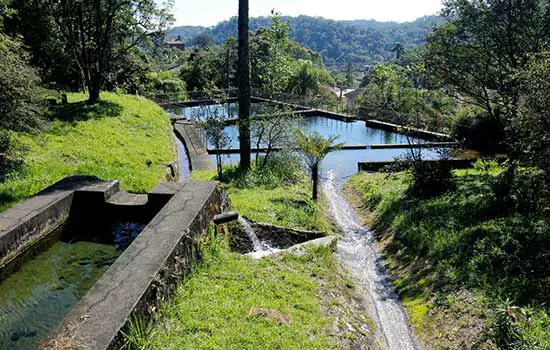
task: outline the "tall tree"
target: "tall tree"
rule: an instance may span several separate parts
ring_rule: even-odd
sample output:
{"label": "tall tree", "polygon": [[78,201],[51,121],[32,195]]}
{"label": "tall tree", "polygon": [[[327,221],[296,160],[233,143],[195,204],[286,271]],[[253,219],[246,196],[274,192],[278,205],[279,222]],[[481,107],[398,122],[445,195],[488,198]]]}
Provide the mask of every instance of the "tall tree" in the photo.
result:
{"label": "tall tree", "polygon": [[550,99],[547,97],[550,90],[550,53],[546,52],[538,55],[534,56],[528,68],[522,75],[522,96],[519,110],[518,117],[513,120],[512,125],[513,134],[511,152],[526,165],[539,167],[550,174]]}
{"label": "tall tree", "polygon": [[394,52],[396,56],[397,61],[398,60],[401,58],[405,51],[403,44],[399,43],[395,43],[392,48],[392,52]]}
{"label": "tall tree", "polygon": [[544,0],[486,0],[482,1],[448,0],[442,14],[451,21],[436,30],[428,39],[426,55],[426,67],[435,81],[455,88],[458,97],[468,103],[476,105],[487,111],[492,117],[506,119],[513,118],[516,114],[519,100],[520,86],[519,74],[527,65],[532,55],[540,51],[549,39],[548,15],[548,2]]}
{"label": "tall tree", "polygon": [[414,66],[407,69],[395,64],[378,64],[371,69],[369,81],[360,100],[360,113],[367,115],[374,114],[376,118],[384,121],[444,132],[449,132],[449,123],[454,112],[455,101],[441,89],[427,89],[420,86],[415,86],[415,80]]}
{"label": "tall tree", "polygon": [[23,46],[18,40],[12,39],[0,33],[0,132],[7,130],[17,130],[28,131],[36,128],[41,125],[44,110],[43,101],[40,91],[40,79],[35,69],[28,65],[29,55],[24,51]]}
{"label": "tall tree", "polygon": [[156,0],[64,0],[54,1],[42,0],[42,8],[47,10],[53,21],[54,20],[76,63],[89,94],[89,102],[93,103],[98,100],[104,83],[106,74],[112,66],[129,52],[136,49],[147,41],[156,33],[167,27],[172,20],[170,13],[171,1],[159,6]]}
{"label": "tall tree", "polygon": [[24,51],[21,43],[4,35],[0,31],[0,182],[8,172],[20,164],[20,160],[13,142],[10,130],[21,131],[27,131],[39,127],[42,123],[42,116],[44,111],[39,84],[40,80],[36,71],[28,65],[28,54]]}
{"label": "tall tree", "polygon": [[250,170],[251,156],[250,116],[251,95],[250,76],[249,30],[249,0],[239,0],[238,33],[238,61],[239,99],[239,130],[240,152],[240,166],[241,170],[246,171]]}
{"label": "tall tree", "polygon": [[289,50],[290,41],[288,36],[290,31],[289,24],[283,20],[279,13],[272,11],[271,24],[271,28],[261,28],[252,36],[251,43],[251,57],[252,81],[255,88],[259,88],[270,94],[286,90],[288,85],[292,70],[291,66],[292,60]]}

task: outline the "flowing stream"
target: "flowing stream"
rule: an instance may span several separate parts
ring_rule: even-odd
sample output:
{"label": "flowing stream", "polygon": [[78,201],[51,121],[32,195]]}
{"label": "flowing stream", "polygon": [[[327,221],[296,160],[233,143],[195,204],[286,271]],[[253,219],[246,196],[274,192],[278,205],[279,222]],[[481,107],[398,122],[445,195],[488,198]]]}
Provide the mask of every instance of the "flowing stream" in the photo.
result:
{"label": "flowing stream", "polygon": [[190,166],[190,161],[184,144],[175,134],[175,138],[178,149],[178,152],[180,160],[179,162],[180,170],[179,182],[185,182],[190,176],[191,171]]}
{"label": "flowing stream", "polygon": [[339,188],[335,181],[336,173],[332,169],[328,174],[328,179],[323,183],[325,193],[336,221],[345,234],[338,242],[338,257],[347,269],[355,283],[357,291],[362,295],[362,301],[377,325],[378,339],[380,345],[383,349],[396,350],[418,350],[418,343],[409,323],[407,315],[400,301],[389,280],[380,254],[374,245],[374,239],[370,230],[362,224],[354,210],[340,192]]}

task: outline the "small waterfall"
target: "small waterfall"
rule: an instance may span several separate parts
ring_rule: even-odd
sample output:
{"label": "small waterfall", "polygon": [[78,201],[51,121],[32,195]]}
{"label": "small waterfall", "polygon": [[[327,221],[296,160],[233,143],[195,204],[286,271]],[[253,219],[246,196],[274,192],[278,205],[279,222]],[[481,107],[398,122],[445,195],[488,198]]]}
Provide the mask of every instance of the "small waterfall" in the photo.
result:
{"label": "small waterfall", "polygon": [[238,221],[242,226],[244,230],[252,242],[253,244],[253,251],[246,255],[249,255],[255,258],[260,258],[268,255],[272,253],[280,251],[280,249],[274,248],[270,246],[265,242],[261,241],[257,236],[254,230],[249,222],[243,217],[239,215]]}
{"label": "small waterfall", "polygon": [[257,236],[254,230],[250,224],[246,219],[241,216],[239,216],[238,221],[242,226],[244,230],[253,243],[254,252],[256,252],[264,250],[264,246]]}

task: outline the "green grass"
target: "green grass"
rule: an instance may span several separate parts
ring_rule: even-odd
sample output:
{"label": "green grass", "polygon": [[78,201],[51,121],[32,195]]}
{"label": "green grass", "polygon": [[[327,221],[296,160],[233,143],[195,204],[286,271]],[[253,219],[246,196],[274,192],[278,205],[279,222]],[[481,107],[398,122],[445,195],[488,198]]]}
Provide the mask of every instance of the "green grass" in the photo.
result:
{"label": "green grass", "polygon": [[4,210],[19,201],[70,175],[94,175],[103,179],[120,179],[123,190],[135,192],[146,192],[156,185],[165,175],[166,167],[174,158],[170,121],[162,108],[146,99],[128,95],[120,95],[104,92],[100,103],[93,106],[85,105],[86,94],[69,93],[69,105],[54,107],[51,113],[51,120],[45,129],[35,134],[17,134],[16,138],[19,144],[25,148],[24,167],[17,172],[10,174],[7,180],[0,184],[0,210]]}
{"label": "green grass", "polygon": [[[305,177],[301,177],[295,184],[279,184],[275,186],[268,185],[250,186],[241,186],[233,181],[223,184],[230,197],[233,208],[243,215],[254,221],[293,228],[297,229],[327,231],[329,227],[320,205],[311,200],[311,186]],[[201,171],[192,173],[192,178],[196,180],[212,180],[216,178],[216,171]]]}
{"label": "green grass", "polygon": [[[132,336],[143,348],[158,349],[327,349],[336,346],[329,336],[332,321],[321,309],[320,280],[327,282],[336,279],[337,263],[330,247],[310,248],[307,254],[299,257],[286,255],[257,260],[221,249],[206,255],[203,262],[184,283],[180,285],[172,299],[161,308],[160,315],[154,327],[137,333],[145,336]],[[269,317],[251,315],[252,308],[261,308],[275,311],[289,320],[288,325]]]}
{"label": "green grass", "polygon": [[[524,212],[511,211],[500,203],[493,186],[500,171],[493,168],[484,170],[456,171],[456,188],[434,198],[417,198],[408,193],[409,184],[405,174],[357,174],[347,184],[347,196],[361,209],[381,243],[386,262],[394,278],[394,285],[401,296],[419,336],[433,348],[461,347],[461,341],[473,343],[489,333],[483,343],[501,346],[502,338],[514,338],[503,348],[512,349],[542,349],[550,347],[550,320],[543,316],[548,314],[547,298],[550,287],[547,258],[550,245],[550,222],[547,217]],[[515,322],[508,317],[508,321],[514,324],[512,336],[502,334],[503,327],[495,327],[494,310],[507,299],[530,316],[530,322]]]}

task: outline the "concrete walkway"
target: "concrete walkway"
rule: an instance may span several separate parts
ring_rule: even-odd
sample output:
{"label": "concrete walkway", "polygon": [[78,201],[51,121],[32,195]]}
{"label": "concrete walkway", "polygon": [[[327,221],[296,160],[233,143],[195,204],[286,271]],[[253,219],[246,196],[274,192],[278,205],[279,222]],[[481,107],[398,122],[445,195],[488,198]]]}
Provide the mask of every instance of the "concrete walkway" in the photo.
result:
{"label": "concrete walkway", "polygon": [[196,125],[190,122],[180,121],[176,121],[174,124],[174,131],[176,135],[184,144],[188,153],[189,157],[191,171],[202,170],[209,170],[214,169],[214,164],[201,140],[198,128]]}

